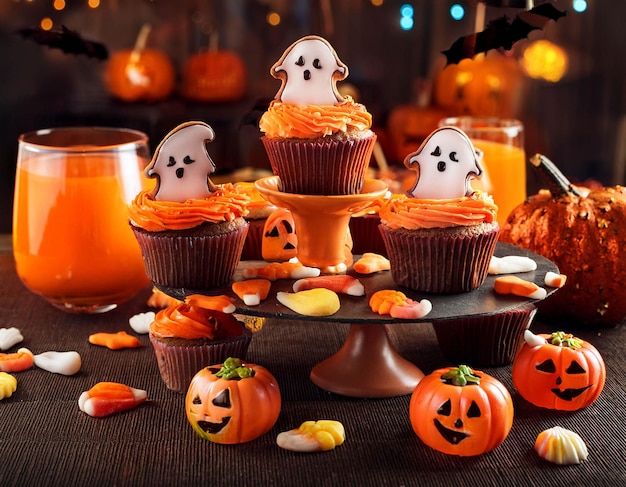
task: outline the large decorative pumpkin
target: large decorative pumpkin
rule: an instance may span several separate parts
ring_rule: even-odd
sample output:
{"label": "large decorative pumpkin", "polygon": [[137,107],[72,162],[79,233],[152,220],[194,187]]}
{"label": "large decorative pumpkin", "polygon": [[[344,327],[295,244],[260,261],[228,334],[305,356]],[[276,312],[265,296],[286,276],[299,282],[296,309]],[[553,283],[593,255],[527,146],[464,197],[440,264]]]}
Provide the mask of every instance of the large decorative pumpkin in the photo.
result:
{"label": "large decorative pumpkin", "polygon": [[128,102],[146,101],[153,102],[168,98],[174,90],[175,84],[175,70],[171,61],[164,52],[154,49],[145,49],[138,51],[128,49],[114,52],[111,56],[105,69],[105,83],[109,92],[115,97]]}
{"label": "large decorative pumpkin", "polygon": [[500,445],[508,435],[512,426],[514,411],[511,397],[504,385],[492,376],[479,371],[475,371],[464,365],[457,368],[450,367],[437,370],[423,378],[418,384],[411,397],[409,414],[413,429],[423,442],[435,449],[446,454],[464,456],[475,456],[489,451]]}
{"label": "large decorative pumpkin", "polygon": [[518,112],[523,92],[524,75],[521,68],[515,58],[494,51],[486,55],[479,55],[472,59],[465,59],[456,64],[447,65],[436,74],[434,88],[434,97],[437,104],[455,115],[494,116],[504,118],[514,118]]}
{"label": "large decorative pumpkin", "polygon": [[515,358],[512,368],[512,376],[514,387],[524,399],[537,406],[549,409],[572,411],[588,406],[598,398],[604,386],[606,375],[605,364],[598,350],[589,343],[572,335],[562,332],[534,335],[528,329],[525,334],[525,342]]}
{"label": "large decorative pumpkin", "polygon": [[502,228],[499,240],[525,248],[542,255],[554,262],[567,277],[566,285],[538,304],[539,312],[547,316],[566,318],[580,324],[597,325],[618,325],[626,316],[626,260],[622,254],[626,237],[626,188],[620,186],[591,189],[574,187],[549,159],[538,154],[531,158],[531,163],[545,179],[548,188],[529,198],[511,212]]}
{"label": "large decorative pumpkin", "polygon": [[210,49],[191,56],[186,62],[183,69],[182,88],[182,96],[189,100],[203,102],[218,102],[235,101],[244,97],[247,87],[247,73],[244,63],[237,53],[225,50]]}
{"label": "large decorative pumpkin", "polygon": [[192,427],[200,437],[220,444],[235,444],[251,441],[268,432],[278,419],[281,407],[281,396],[277,382],[268,370],[261,366],[253,364],[244,364],[239,358],[228,358],[222,365],[212,366],[201,369],[193,378],[188,388],[185,403],[187,417]]}

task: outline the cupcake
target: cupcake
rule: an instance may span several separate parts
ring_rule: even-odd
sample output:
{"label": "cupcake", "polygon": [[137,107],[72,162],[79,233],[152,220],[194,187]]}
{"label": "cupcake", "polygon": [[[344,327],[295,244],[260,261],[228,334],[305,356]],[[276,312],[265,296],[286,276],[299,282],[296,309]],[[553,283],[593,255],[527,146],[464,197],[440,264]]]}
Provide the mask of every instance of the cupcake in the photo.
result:
{"label": "cupcake", "polygon": [[442,127],[430,134],[417,151],[408,155],[405,160],[405,166],[418,171],[418,176],[414,185],[402,198],[394,199],[380,210],[381,223],[379,228],[385,244],[393,278],[398,285],[417,291],[436,293],[458,293],[471,291],[477,288],[484,282],[498,238],[500,229],[496,220],[497,208],[489,194],[471,189],[470,178],[481,176],[480,153],[476,151],[465,133],[454,127]]}
{"label": "cupcake", "polygon": [[291,193],[314,195],[343,195],[361,193],[376,137],[371,129],[372,117],[363,105],[357,103],[349,96],[344,97],[339,94],[336,84],[348,76],[348,67],[340,61],[332,46],[323,38],[316,36],[306,36],[291,44],[270,70],[271,75],[282,82],[281,88],[260,120],[259,127],[264,134],[261,138],[267,153],[273,172],[280,177],[279,191]]}
{"label": "cupcake", "polygon": [[206,144],[215,138],[210,126],[202,122],[189,122],[181,125],[170,132],[159,145],[150,164],[146,169],[146,174],[158,180],[153,192],[142,191],[136,196],[129,209],[130,223],[141,249],[147,274],[156,286],[166,291],[172,289],[207,289],[223,285],[230,281],[240,260],[249,225],[246,220],[248,197],[235,189],[232,184],[214,185],[208,176],[216,169],[206,149]]}
{"label": "cupcake", "polygon": [[248,223],[248,231],[242,251],[241,259],[246,260],[263,260],[262,246],[265,224],[268,218],[277,207],[264,198],[256,188],[253,182],[236,182],[233,187],[238,191],[248,196],[249,200],[246,206],[248,213],[245,218]]}
{"label": "cupcake", "polygon": [[149,329],[149,338],[155,353],[160,373],[168,389],[178,392],[185,392],[193,376],[202,368],[217,363],[221,363],[230,356],[245,358],[252,335],[251,331],[229,314],[186,303],[180,303],[158,311]]}

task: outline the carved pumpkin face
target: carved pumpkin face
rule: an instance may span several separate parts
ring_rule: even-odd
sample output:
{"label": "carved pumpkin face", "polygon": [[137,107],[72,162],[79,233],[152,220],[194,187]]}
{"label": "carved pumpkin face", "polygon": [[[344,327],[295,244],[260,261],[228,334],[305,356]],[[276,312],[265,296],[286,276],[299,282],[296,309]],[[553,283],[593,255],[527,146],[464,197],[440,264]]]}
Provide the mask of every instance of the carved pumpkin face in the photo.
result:
{"label": "carved pumpkin face", "polygon": [[606,374],[604,361],[597,350],[587,342],[562,332],[557,332],[552,334],[542,334],[536,336],[546,340],[539,344],[525,342],[513,362],[512,377],[514,386],[523,398],[537,406],[550,409],[573,411],[588,406],[598,397],[604,386]]}
{"label": "carved pumpkin face", "polygon": [[446,368],[437,370],[420,381],[412,395],[410,403],[410,419],[415,433],[429,446],[443,453],[462,456],[472,456],[482,454],[498,446],[506,437],[511,429],[513,418],[513,407],[511,398],[505,387],[493,377],[465,366],[454,368]]}
{"label": "carved pumpkin face", "polygon": [[287,261],[297,255],[297,237],[295,231],[295,224],[291,212],[284,208],[278,208],[269,215],[264,226],[262,242],[262,255],[264,260],[271,261]]}
{"label": "carved pumpkin face", "polygon": [[276,422],[281,409],[281,397],[275,378],[263,367],[252,364],[242,364],[239,359],[228,358],[224,364],[202,369],[193,378],[188,389],[185,402],[188,421],[199,436],[212,442],[224,444],[235,444],[251,441],[268,432]]}

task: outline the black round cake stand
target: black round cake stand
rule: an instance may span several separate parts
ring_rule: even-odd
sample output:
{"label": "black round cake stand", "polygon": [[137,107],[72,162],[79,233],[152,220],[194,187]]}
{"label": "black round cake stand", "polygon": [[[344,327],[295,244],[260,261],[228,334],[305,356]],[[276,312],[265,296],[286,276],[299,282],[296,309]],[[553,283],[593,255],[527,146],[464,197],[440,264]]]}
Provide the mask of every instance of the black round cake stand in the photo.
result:
{"label": "black round cake stand", "polygon": [[[350,397],[376,398],[401,396],[411,393],[424,374],[416,365],[403,358],[396,350],[387,332],[387,326],[402,323],[430,323],[472,318],[480,319],[526,308],[539,301],[517,296],[496,294],[494,290],[494,280],[499,276],[489,275],[480,287],[470,292],[450,295],[421,293],[398,287],[393,281],[391,272],[387,271],[369,275],[360,275],[349,269],[348,273],[358,278],[365,288],[366,296],[357,297],[340,294],[341,307],[337,313],[324,317],[300,315],[279,303],[275,298],[277,291],[292,292],[294,280],[287,279],[274,281],[268,298],[256,306],[247,306],[235,295],[229,286],[204,290],[180,289],[157,287],[180,300],[191,294],[226,295],[235,298],[236,308],[235,313],[252,317],[349,324],[349,332],[341,348],[334,354],[313,367],[309,378],[317,385],[327,391]],[[401,320],[374,313],[369,306],[369,296],[382,289],[396,289],[402,291],[408,298],[418,301],[425,299],[431,301],[433,309],[426,317],[416,320]],[[529,257],[537,263],[536,270],[515,274],[519,277],[545,288],[544,279],[547,271],[559,273],[557,266],[546,258],[521,248],[499,242],[496,247],[495,255],[499,257],[512,255]],[[233,279],[241,281],[243,269],[265,265],[264,261],[241,261]],[[549,296],[555,288],[546,288]]]}

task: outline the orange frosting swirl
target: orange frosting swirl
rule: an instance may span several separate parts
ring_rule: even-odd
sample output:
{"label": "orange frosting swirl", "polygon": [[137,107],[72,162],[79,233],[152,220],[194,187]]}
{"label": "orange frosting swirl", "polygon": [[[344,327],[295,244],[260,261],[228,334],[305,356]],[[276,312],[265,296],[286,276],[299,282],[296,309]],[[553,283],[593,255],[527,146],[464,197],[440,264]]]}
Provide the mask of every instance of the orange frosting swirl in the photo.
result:
{"label": "orange frosting swirl", "polygon": [[468,226],[494,222],[497,214],[497,208],[491,196],[477,190],[473,196],[449,199],[422,199],[407,197],[393,199],[379,211],[382,223],[393,229],[403,228],[405,229],[442,228],[456,226]]}
{"label": "orange frosting swirl", "polygon": [[236,190],[231,183],[218,185],[217,190],[206,199],[190,199],[182,203],[176,202],[155,200],[151,192],[143,191],[139,193],[131,203],[129,209],[129,217],[132,224],[149,231],[181,230],[195,227],[207,222],[219,223],[232,221],[239,217],[247,215],[248,211],[246,207],[249,200],[248,196]]}
{"label": "orange frosting swirl", "polygon": [[273,100],[268,109],[262,116],[259,124],[260,130],[270,137],[295,138],[316,138],[343,132],[370,130],[372,123],[372,117],[363,105],[354,102],[350,97],[346,97],[346,101],[332,105],[297,105]]}
{"label": "orange frosting swirl", "polygon": [[242,193],[249,197],[249,200],[246,205],[249,212],[248,219],[263,218],[267,217],[272,211],[276,209],[276,206],[263,197],[261,193],[258,190],[253,182],[234,182],[234,187],[237,191]]}
{"label": "orange frosting swirl", "polygon": [[150,326],[150,334],[157,338],[205,339],[214,340],[238,336],[243,333],[243,327],[232,315],[184,303],[181,303],[159,310]]}

